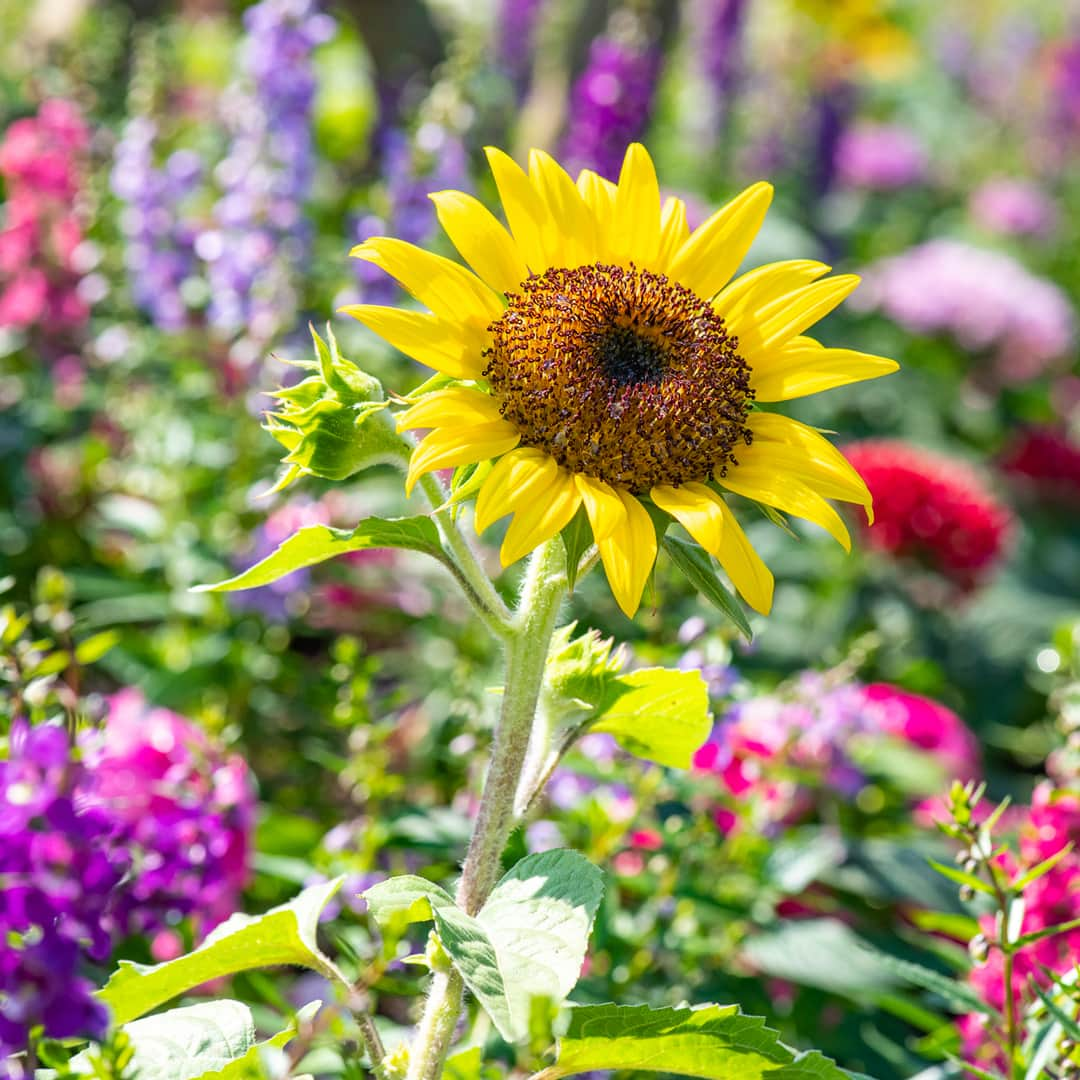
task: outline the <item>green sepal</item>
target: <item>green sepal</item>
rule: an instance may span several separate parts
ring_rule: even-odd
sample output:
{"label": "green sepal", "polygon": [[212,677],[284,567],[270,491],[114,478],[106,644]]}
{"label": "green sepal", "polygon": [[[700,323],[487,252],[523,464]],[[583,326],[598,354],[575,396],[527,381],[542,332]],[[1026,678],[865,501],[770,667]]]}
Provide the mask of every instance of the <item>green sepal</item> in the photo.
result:
{"label": "green sepal", "polygon": [[566,571],[568,591],[572,593],[575,588],[579,566],[583,555],[593,542],[592,528],[583,505],[560,533],[566,553]]}

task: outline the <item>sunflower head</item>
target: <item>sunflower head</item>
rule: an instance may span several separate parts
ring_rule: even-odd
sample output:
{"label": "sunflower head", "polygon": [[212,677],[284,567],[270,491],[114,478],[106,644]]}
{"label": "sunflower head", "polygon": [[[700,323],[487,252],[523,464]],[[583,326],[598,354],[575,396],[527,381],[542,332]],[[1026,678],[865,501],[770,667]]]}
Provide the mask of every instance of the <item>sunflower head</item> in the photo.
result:
{"label": "sunflower head", "polygon": [[657,553],[657,525],[676,521],[722,565],[746,601],[763,613],[771,604],[773,578],[750,544],[725,498],[730,492],[818,523],[847,547],[848,533],[829,498],[870,505],[868,489],[838,451],[815,430],[758,407],[885,374],[897,368],[892,360],[823,345],[803,332],[841,302],[858,283],[853,276],[826,277],[830,268],[806,259],[769,264],[732,280],[763,220],[773,190],[766,184],[753,184],[691,234],[681,199],[662,200],[651,158],[637,143],[629,148],[617,185],[585,170],[573,181],[549,155],[533,150],[527,173],[498,150],[487,151],[507,222],[505,226],[478,201],[458,191],[433,194],[441,225],[471,268],[390,238],[373,238],[352,252],[389,272],[427,311],[361,305],[344,309],[395,346],[453,381],[421,398],[397,418],[399,429],[431,428],[412,454],[407,488],[428,470],[490,462],[476,495],[477,529],[511,515],[500,554],[507,565],[561,532],[583,507],[616,599],[628,616],[635,613]]}

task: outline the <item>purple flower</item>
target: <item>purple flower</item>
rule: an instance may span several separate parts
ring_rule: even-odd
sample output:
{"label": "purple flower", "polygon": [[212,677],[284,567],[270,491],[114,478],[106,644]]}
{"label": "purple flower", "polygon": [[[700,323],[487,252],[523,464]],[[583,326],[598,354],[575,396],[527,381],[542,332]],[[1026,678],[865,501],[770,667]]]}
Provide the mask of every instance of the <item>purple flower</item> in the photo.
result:
{"label": "purple flower", "polygon": [[972,195],[970,205],[971,212],[976,221],[990,232],[1007,236],[1044,236],[1053,230],[1058,218],[1057,208],[1048,195],[1035,183],[1018,178],[996,177],[985,181]]}
{"label": "purple flower", "polygon": [[617,178],[627,145],[643,136],[651,117],[662,54],[653,46],[637,38],[641,35],[628,35],[626,40],[608,33],[596,39],[591,45],[587,65],[572,89],[568,127],[563,140],[562,157],[570,171],[589,167],[610,180]]}
{"label": "purple flower", "polygon": [[730,100],[736,90],[741,72],[740,39],[748,7],[748,0],[699,0],[698,13],[695,29],[699,46],[701,67],[715,98],[715,106],[718,119],[722,119],[730,110]]}
{"label": "purple flower", "polygon": [[185,281],[199,273],[195,247],[197,229],[192,221],[184,217],[180,207],[199,188],[202,178],[202,161],[191,151],[180,150],[172,154],[161,169],[154,165],[154,145],[157,132],[153,121],[143,116],[130,120],[117,146],[111,178],[112,190],[125,205],[120,221],[126,239],[125,262],[134,301],[164,331],[178,331],[188,324],[189,314],[182,290]]}
{"label": "purple flower", "polygon": [[924,149],[912,132],[901,126],[863,122],[854,126],[843,133],[836,151],[837,180],[844,186],[886,191],[899,189],[919,182],[925,178],[927,161]]}
{"label": "purple flower", "polygon": [[505,73],[513,85],[517,99],[521,100],[525,95],[531,73],[536,31],[546,0],[501,0],[497,17],[496,62],[500,70]]}

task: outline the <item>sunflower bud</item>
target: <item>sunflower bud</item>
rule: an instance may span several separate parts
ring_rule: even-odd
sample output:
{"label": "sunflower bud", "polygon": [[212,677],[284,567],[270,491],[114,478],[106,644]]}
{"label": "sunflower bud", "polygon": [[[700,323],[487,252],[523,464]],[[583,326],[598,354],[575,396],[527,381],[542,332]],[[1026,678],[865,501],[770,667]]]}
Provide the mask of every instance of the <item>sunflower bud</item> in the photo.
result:
{"label": "sunflower bud", "polygon": [[299,383],[278,392],[279,410],[268,414],[266,430],[289,451],[283,459],[286,470],[273,490],[280,490],[302,476],[309,474],[332,480],[342,480],[371,465],[388,460],[403,461],[411,449],[378,414],[388,406],[380,382],[340,355],[335,337],[328,327],[328,344],[311,328],[317,358],[296,364],[311,373]]}

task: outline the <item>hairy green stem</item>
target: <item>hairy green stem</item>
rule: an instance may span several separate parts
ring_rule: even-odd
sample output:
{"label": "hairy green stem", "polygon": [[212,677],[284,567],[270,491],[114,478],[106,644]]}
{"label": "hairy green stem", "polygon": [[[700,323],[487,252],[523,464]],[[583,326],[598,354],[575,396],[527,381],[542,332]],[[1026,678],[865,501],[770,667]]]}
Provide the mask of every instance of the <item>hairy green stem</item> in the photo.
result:
{"label": "hairy green stem", "polygon": [[[470,915],[479,911],[500,876],[502,853],[516,821],[514,803],[529,745],[556,616],[565,590],[564,551],[558,536],[534,552],[527,571],[517,612],[506,638],[506,672],[504,693],[480,806],[456,896],[457,904]],[[456,971],[434,975],[423,1017],[410,1050],[408,1080],[439,1080],[462,1005],[463,985]]]}

